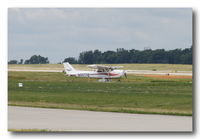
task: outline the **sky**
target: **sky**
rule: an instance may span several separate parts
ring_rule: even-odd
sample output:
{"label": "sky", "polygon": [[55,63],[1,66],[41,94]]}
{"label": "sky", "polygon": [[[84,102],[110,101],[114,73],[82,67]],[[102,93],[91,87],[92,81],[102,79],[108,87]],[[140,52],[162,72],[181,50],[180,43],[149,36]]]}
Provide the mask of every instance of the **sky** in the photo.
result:
{"label": "sky", "polygon": [[48,57],[51,63],[55,63],[62,62],[67,57],[73,57],[78,58],[80,52],[97,49],[103,51],[112,50],[114,51],[118,48],[133,49],[142,50],[146,47],[153,49],[162,49],[169,50],[179,48],[183,49],[188,48],[192,45],[192,8],[9,8],[8,13],[8,60],[17,59],[15,60],[28,59],[33,55],[40,55],[46,57]]}

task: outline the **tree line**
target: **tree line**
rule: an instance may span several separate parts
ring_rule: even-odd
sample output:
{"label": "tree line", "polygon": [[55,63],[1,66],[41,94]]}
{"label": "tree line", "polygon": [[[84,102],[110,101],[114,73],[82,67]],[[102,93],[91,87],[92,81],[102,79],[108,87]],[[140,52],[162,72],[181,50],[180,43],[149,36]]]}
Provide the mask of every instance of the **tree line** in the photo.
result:
{"label": "tree line", "polygon": [[86,51],[82,52],[79,54],[79,58],[77,59],[73,57],[69,57],[65,58],[63,62],[68,62],[74,64],[109,64],[128,63],[153,63],[172,64],[192,64],[192,47],[189,48],[181,49],[168,50],[162,49],[151,50],[153,49],[140,50],[130,49],[132,50],[127,50],[123,48],[119,48],[115,51],[113,51],[107,50],[109,51],[102,52],[98,50],[90,51]]}
{"label": "tree line", "polygon": [[[151,50],[153,49],[140,50],[130,49],[132,50],[127,50],[123,48],[119,48],[115,51],[108,50],[108,51],[101,52],[100,50],[89,51],[85,51],[80,53],[78,59],[77,59],[73,57],[67,57],[62,61],[64,62],[68,62],[72,64],[108,64],[129,63],[151,63],[172,64],[192,64],[192,45],[190,48],[180,49],[169,50],[161,49]],[[50,63],[48,59],[48,57],[44,57],[39,55],[33,55],[28,59],[24,61],[23,59],[20,59],[20,61],[15,60],[11,60],[7,63],[9,64],[48,64]]]}
{"label": "tree line", "polygon": [[48,57],[44,57],[39,55],[34,55],[30,57],[31,58],[24,61],[23,59],[20,59],[20,61],[15,60],[11,60],[7,63],[10,64],[49,64],[49,62]]}

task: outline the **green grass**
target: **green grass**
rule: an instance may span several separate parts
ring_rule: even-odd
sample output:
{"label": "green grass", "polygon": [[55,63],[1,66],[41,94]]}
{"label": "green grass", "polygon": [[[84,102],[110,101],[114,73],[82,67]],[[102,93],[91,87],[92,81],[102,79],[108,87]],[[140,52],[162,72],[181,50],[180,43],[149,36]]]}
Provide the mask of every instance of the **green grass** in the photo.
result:
{"label": "green grass", "polygon": [[[160,70],[177,71],[192,71],[192,65],[174,64],[104,64],[102,65],[124,66],[124,69],[127,70]],[[59,70],[63,70],[63,65],[61,64],[30,64],[26,65],[24,64],[22,65],[10,64],[9,63],[8,68],[26,69],[46,69]],[[73,64],[74,68],[84,70],[92,70],[86,66],[88,65],[82,64]]]}
{"label": "green grass", "polygon": [[[129,75],[127,80],[123,78],[121,82],[115,81],[107,83],[98,82],[96,79],[78,78],[67,77],[62,73],[50,73],[46,72],[42,73],[38,72],[8,72],[8,101],[9,105],[42,107],[51,108],[74,109],[84,110],[101,111],[123,112],[130,113],[144,113],[161,114],[184,115],[192,115],[192,79],[158,79],[154,78],[130,75]],[[24,85],[24,87],[20,88],[16,84],[21,81]]]}

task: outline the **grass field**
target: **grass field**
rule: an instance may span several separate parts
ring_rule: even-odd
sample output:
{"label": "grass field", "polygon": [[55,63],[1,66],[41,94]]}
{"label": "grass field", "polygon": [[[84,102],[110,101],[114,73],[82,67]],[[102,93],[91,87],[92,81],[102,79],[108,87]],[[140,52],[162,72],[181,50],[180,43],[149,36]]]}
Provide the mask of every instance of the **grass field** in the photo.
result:
{"label": "grass field", "polygon": [[[147,77],[131,75],[128,76],[128,79],[123,78],[121,82],[115,81],[107,83],[99,82],[95,79],[66,77],[63,73],[33,72],[8,72],[8,105],[26,106],[43,107],[51,108],[74,109],[84,110],[101,111],[123,112],[132,113],[145,113],[160,114],[183,115],[192,115],[192,79],[162,79]],[[19,88],[16,84],[20,82],[24,83],[24,87]]]}
{"label": "grass field", "polygon": [[[124,66],[124,70],[160,70],[177,71],[192,71],[192,65],[174,64],[102,64],[105,65]],[[46,69],[59,70],[63,70],[63,65],[61,64],[32,64],[24,65],[26,64],[21,65],[17,64],[18,65],[13,64],[9,64],[8,67],[8,68],[25,69]],[[84,70],[92,70],[86,66],[88,65],[82,64],[73,64],[74,68]]]}

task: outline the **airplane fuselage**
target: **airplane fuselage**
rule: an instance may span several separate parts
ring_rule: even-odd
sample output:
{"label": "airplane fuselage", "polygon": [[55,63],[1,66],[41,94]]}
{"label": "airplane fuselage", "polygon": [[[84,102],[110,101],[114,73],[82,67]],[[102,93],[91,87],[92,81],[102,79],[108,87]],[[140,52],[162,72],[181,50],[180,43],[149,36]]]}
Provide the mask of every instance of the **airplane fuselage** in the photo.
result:
{"label": "airplane fuselage", "polygon": [[74,72],[66,75],[70,76],[83,77],[94,78],[98,78],[98,79],[102,78],[106,79],[119,78],[123,76],[124,75],[124,71],[122,70],[114,70],[110,72],[104,72],[88,71],[78,71],[78,70]]}
{"label": "airplane fuselage", "polygon": [[97,69],[94,71],[87,71],[77,70],[72,67],[68,62],[65,63],[63,63],[64,67],[64,71],[65,71],[67,76],[83,77],[92,78],[105,79],[107,80],[115,78],[121,78],[122,76],[126,76],[125,72],[123,71],[125,70],[118,70],[113,68],[117,68],[116,66],[114,67],[103,66],[91,65],[89,67]]}

